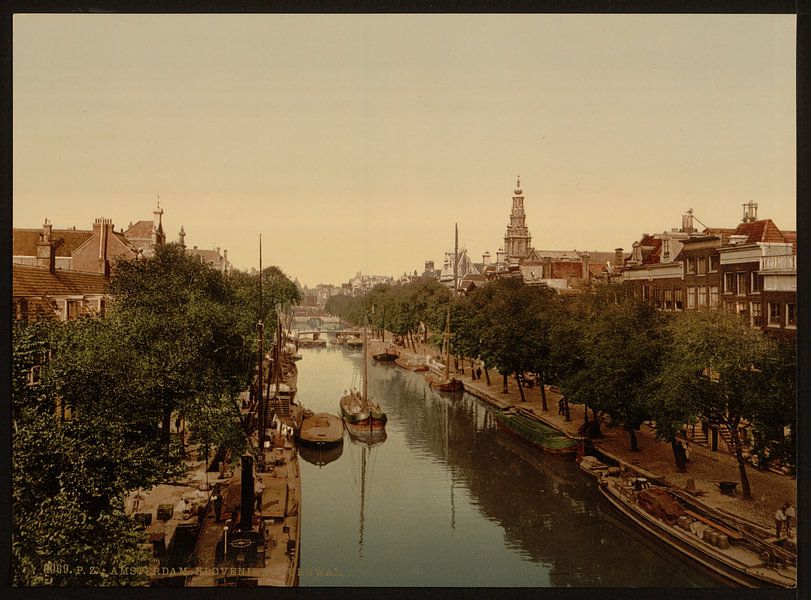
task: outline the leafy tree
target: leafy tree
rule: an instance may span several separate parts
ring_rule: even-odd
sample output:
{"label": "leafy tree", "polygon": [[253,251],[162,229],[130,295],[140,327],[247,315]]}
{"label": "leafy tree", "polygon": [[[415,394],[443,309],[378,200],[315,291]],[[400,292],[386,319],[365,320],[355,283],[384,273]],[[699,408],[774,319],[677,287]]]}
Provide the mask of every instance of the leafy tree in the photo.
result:
{"label": "leafy tree", "polygon": [[767,364],[772,347],[759,330],[753,330],[745,320],[728,311],[716,310],[686,311],[676,317],[677,325],[674,329],[672,360],[663,366],[674,373],[668,377],[683,377],[683,389],[689,389],[703,417],[710,422],[722,425],[729,433],[733,452],[738,462],[743,498],[751,499],[751,489],[746,470],[741,428],[755,422],[761,409],[764,396],[768,394],[769,378],[764,375],[763,367]]}

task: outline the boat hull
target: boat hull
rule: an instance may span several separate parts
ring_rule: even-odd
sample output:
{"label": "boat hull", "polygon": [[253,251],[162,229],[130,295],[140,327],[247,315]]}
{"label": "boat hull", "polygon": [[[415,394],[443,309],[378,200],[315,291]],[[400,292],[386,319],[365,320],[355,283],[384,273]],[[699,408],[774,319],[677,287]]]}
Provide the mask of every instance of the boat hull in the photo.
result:
{"label": "boat hull", "polygon": [[570,438],[539,421],[525,424],[524,420],[529,420],[529,417],[517,418],[504,412],[496,413],[497,423],[501,429],[526,441],[548,454],[568,460],[575,460],[581,443]]}
{"label": "boat hull", "polygon": [[371,357],[376,361],[383,362],[391,362],[395,361],[399,355],[391,353],[385,352],[383,353],[375,354]]}
{"label": "boat hull", "polygon": [[613,505],[629,519],[661,541],[712,571],[726,582],[743,587],[758,588],[770,586],[777,587],[795,587],[796,577],[793,583],[788,576],[782,577],[785,581],[780,582],[781,576],[776,573],[774,577],[759,577],[751,573],[752,568],[736,567],[718,553],[713,554],[713,547],[692,535],[682,531],[677,526],[668,524],[654,517],[622,496],[611,477],[602,477],[600,481],[600,491]]}
{"label": "boat hull", "polygon": [[331,445],[337,445],[343,443],[343,424],[341,419],[334,415],[327,413],[319,413],[317,414],[305,416],[302,420],[301,426],[298,431],[298,438],[301,443],[318,446]]}

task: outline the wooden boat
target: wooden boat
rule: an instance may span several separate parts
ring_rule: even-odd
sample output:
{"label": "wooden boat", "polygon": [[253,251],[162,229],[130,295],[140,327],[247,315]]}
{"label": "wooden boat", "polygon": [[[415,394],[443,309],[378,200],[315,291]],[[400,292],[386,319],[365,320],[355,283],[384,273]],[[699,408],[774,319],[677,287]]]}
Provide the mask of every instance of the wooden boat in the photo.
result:
{"label": "wooden boat", "polygon": [[444,373],[442,377],[439,377],[435,374],[426,374],[426,379],[430,387],[443,392],[449,392],[454,393],[464,391],[464,385],[462,381],[450,376],[450,304],[447,310],[446,327],[444,344],[445,348]]}
{"label": "wooden boat", "polygon": [[581,470],[595,477],[599,477],[609,472],[610,467],[595,457],[590,455],[584,455],[578,459],[578,465]]}
{"label": "wooden boat", "polygon": [[[383,427],[388,419],[385,414],[377,403],[370,402],[368,398],[368,360],[364,353],[363,359],[363,372],[362,391],[352,390],[341,398],[339,402],[341,414],[345,422],[349,424],[366,425],[372,427]],[[363,345],[366,346],[366,332],[364,329],[364,338]]]}
{"label": "wooden boat", "polygon": [[571,438],[549,426],[525,411],[511,407],[496,413],[497,422],[500,427],[528,441],[547,453],[571,460],[575,458],[582,442]]}
{"label": "wooden boat", "polygon": [[363,343],[361,339],[353,335],[346,338],[344,344],[348,349],[353,350],[359,350],[363,348]]}
{"label": "wooden boat", "polygon": [[649,485],[647,481],[639,478],[602,476],[599,480],[601,493],[621,512],[652,535],[718,574],[731,583],[747,587],[796,587],[796,555],[773,542],[755,537],[733,524],[720,518],[709,508],[696,501],[689,501],[679,494],[660,486]]}
{"label": "wooden boat", "polygon": [[314,414],[310,411],[305,411],[298,433],[298,437],[299,441],[305,444],[320,445],[337,445],[343,443],[343,424],[340,418],[329,413],[320,413]]}
{"label": "wooden boat", "polygon": [[404,369],[416,372],[425,372],[429,370],[428,365],[424,361],[420,362],[419,360],[413,360],[407,357],[401,355],[394,361],[396,365]]}
{"label": "wooden boat", "polygon": [[392,362],[396,360],[400,355],[391,351],[391,349],[387,349],[386,351],[379,353],[373,354],[372,357],[375,361],[384,362]]}

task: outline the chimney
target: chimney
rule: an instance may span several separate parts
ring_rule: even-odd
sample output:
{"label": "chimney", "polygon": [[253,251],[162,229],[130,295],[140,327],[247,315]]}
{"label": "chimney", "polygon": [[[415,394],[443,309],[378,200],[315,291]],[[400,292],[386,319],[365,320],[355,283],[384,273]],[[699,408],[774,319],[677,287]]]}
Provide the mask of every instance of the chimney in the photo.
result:
{"label": "chimney", "polygon": [[240,528],[243,532],[252,530],[254,499],[255,501],[253,465],[253,457],[247,454],[242,456],[241,493],[240,522]]}
{"label": "chimney", "polygon": [[43,230],[40,234],[40,239],[37,245],[36,266],[47,267],[52,275],[55,273],[55,260],[56,244],[51,240],[52,225],[46,218],[43,226]]}
{"label": "chimney", "polygon": [[614,265],[615,266],[619,267],[623,265],[623,248],[616,248],[615,250]]}
{"label": "chimney", "polygon": [[178,237],[179,241],[179,245],[183,248],[185,248],[185,232],[183,227],[182,225]]}
{"label": "chimney", "polygon": [[552,260],[551,256],[544,257],[544,261],[542,273],[543,273],[543,278],[552,279]]}
{"label": "chimney", "polygon": [[110,273],[108,251],[109,243],[109,239],[113,233],[114,227],[112,219],[98,218],[94,220],[93,229],[93,237],[98,240],[98,272],[108,277]]}
{"label": "chimney", "polygon": [[503,249],[499,249],[496,256],[497,256],[496,260],[497,264],[502,264],[506,263],[506,259],[507,255],[505,251]]}
{"label": "chimney", "polygon": [[482,259],[483,265],[487,266],[491,264],[491,256],[488,250],[483,254]]}
{"label": "chimney", "polygon": [[688,211],[682,215],[682,221],[681,232],[687,233],[691,233],[695,231],[693,225],[693,210],[688,208]]}
{"label": "chimney", "polygon": [[589,266],[590,256],[586,251],[580,255],[581,259],[581,278],[585,280],[589,278]]}
{"label": "chimney", "polygon": [[757,221],[757,212],[758,204],[751,201],[742,205],[744,209],[742,223],[749,223]]}

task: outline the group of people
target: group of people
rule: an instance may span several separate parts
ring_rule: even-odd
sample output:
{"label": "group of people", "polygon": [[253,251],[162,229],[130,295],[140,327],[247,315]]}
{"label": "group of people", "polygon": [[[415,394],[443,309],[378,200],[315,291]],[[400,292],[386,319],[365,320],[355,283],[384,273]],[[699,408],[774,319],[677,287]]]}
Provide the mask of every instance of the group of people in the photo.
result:
{"label": "group of people", "polygon": [[481,379],[482,371],[480,367],[479,367],[474,370],[476,371],[472,371],[472,380]]}
{"label": "group of people", "polygon": [[775,515],[776,537],[780,540],[782,532],[786,538],[791,537],[791,528],[796,519],[796,515],[794,507],[787,500],[782,506],[777,509]]}

